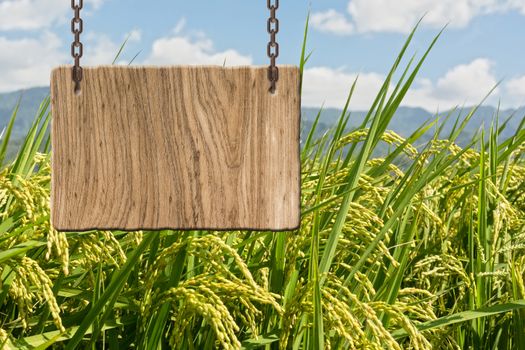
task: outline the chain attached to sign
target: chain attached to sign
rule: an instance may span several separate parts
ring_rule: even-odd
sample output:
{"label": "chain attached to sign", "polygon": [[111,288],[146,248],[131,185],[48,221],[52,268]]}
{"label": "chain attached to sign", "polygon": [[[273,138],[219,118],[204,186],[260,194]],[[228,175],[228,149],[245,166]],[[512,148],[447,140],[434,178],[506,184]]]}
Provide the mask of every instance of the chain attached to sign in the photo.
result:
{"label": "chain attached to sign", "polygon": [[71,30],[74,35],[74,40],[71,45],[71,54],[74,60],[74,65],[72,71],[72,78],[74,82],[74,88],[76,94],[80,93],[81,88],[80,84],[83,78],[83,70],[80,64],[80,59],[83,55],[83,45],[80,39],[80,35],[83,31],[83,21],[80,16],[80,12],[83,7],[83,0],[75,0],[71,0],[71,6],[74,11],[74,17],[71,22]]}
{"label": "chain attached to sign", "polygon": [[[279,70],[276,64],[276,61],[279,55],[279,45],[276,39],[276,36],[279,31],[279,21],[276,15],[276,13],[279,7],[279,0],[267,0],[267,6],[270,11],[270,16],[267,23],[267,30],[270,35],[270,40],[267,46],[267,54],[270,59],[270,65],[268,68],[268,79],[270,83],[270,92],[274,93],[276,89],[276,85],[279,79]],[[74,60],[74,65],[72,71],[72,78],[75,84],[75,93],[79,93],[81,88],[80,84],[83,78],[83,70],[80,64],[80,60],[83,55],[83,45],[80,39],[80,35],[83,31],[83,21],[80,16],[80,12],[83,7],[83,0],[71,0],[71,6],[74,12],[74,16],[71,22],[71,30],[74,35],[74,40],[71,45],[71,54]]]}
{"label": "chain attached to sign", "polygon": [[268,78],[270,82],[270,92],[274,93],[276,89],[276,84],[279,79],[279,70],[276,64],[276,60],[279,55],[279,45],[276,40],[276,36],[279,31],[279,21],[276,17],[276,12],[279,7],[279,0],[273,0],[276,2],[272,5],[272,0],[267,0],[267,6],[270,11],[270,17],[268,20],[267,29],[270,36],[270,41],[267,47],[267,54],[270,59],[270,65],[268,68]]}

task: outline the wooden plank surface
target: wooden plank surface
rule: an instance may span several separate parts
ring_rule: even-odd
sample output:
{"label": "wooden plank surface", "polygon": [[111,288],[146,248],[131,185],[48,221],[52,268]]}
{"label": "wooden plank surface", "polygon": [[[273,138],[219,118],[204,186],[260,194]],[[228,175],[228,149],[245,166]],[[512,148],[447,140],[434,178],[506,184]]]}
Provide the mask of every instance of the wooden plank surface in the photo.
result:
{"label": "wooden plank surface", "polygon": [[278,90],[275,94],[268,93],[267,69],[263,67],[117,67],[85,68],[81,95],[74,95],[70,66],[54,69],[51,79],[52,111],[52,174],[51,219],[53,226],[62,231],[77,231],[95,229],[229,229],[284,230],[298,227],[300,220],[300,176],[299,139],[300,117],[299,72],[297,67],[280,67]]}

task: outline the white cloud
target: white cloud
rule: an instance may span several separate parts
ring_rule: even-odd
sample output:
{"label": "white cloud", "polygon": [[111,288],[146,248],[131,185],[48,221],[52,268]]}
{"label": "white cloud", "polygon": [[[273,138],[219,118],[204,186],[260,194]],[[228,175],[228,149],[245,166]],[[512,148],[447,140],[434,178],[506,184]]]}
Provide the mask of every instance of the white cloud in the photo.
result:
{"label": "white cloud", "polygon": [[508,100],[502,101],[507,103],[513,107],[525,106],[525,75],[522,76],[514,78],[508,81],[504,86],[504,95]]}
{"label": "white cloud", "polygon": [[[72,12],[69,1],[59,0],[0,0],[0,31],[23,30],[33,30],[47,28],[57,23],[62,23],[67,20],[72,16]],[[93,9],[99,8],[105,0],[91,0],[84,3],[91,5]]]}
{"label": "white cloud", "polygon": [[[303,89],[302,102],[303,106],[312,107],[318,107],[322,105],[326,107],[341,108],[343,107],[351,87],[357,77],[356,73],[347,72],[343,69],[334,69],[326,67],[315,67],[306,69],[305,68],[303,80]],[[351,103],[352,109],[368,109],[371,105],[384,79],[383,75],[375,73],[364,73],[359,75],[356,91],[352,98]]]}
{"label": "white cloud", "polygon": [[46,32],[35,38],[26,38],[14,40],[8,39],[4,37],[0,37],[0,92],[4,92],[36,86],[44,86],[49,84],[50,72],[52,68],[66,61],[68,56],[67,51],[63,49],[60,39],[54,33]]}
{"label": "white cloud", "polygon": [[311,23],[313,27],[321,31],[335,34],[340,35],[348,35],[354,33],[354,25],[342,14],[338,12],[333,9],[331,9],[324,12],[320,12],[312,14],[311,19]]}
{"label": "white cloud", "polygon": [[102,5],[106,0],[88,0],[84,2],[86,3],[90,3],[93,8],[93,9],[97,9],[101,7]]}
{"label": "white cloud", "polygon": [[149,57],[146,59],[145,63],[158,65],[185,64],[221,65],[225,63],[228,65],[249,65],[253,62],[251,56],[246,56],[241,54],[235,50],[229,49],[221,52],[216,51],[211,40],[203,36],[192,38],[188,36],[180,36],[176,34],[174,36],[157,39],[153,44],[152,51]]}
{"label": "white cloud", "polygon": [[[13,39],[0,35],[0,92],[5,92],[37,86],[48,85],[52,68],[64,64],[71,64],[72,60],[69,50],[69,44],[62,42],[58,36],[46,29],[42,34],[35,34],[38,36]],[[212,64],[221,65],[225,62],[229,65],[251,65],[252,57],[243,55],[232,49],[221,51],[214,50],[212,41],[202,34],[183,36],[174,33],[173,36],[158,39],[153,44],[151,54],[141,63],[158,65],[189,64]],[[113,41],[108,35],[104,34],[91,32],[83,37],[84,45],[84,55],[81,61],[82,66],[108,65],[112,63],[122,43]],[[127,34],[132,42],[141,40],[141,32],[136,29]],[[128,64],[127,60],[119,60],[116,64]],[[183,25],[179,25],[179,32],[183,29]]]}
{"label": "white cloud", "polygon": [[480,14],[484,8],[492,6],[496,0],[480,0],[475,2],[470,0],[442,0],[438,1],[430,0],[399,0],[394,2],[386,0],[352,0],[348,6],[348,11],[355,22],[357,28],[362,32],[376,32],[381,31],[404,32],[410,31],[420,18],[424,15],[423,24],[433,27],[441,27],[449,23],[451,27],[463,27],[469,23],[474,17]]}
{"label": "white cloud", "polygon": [[[442,77],[434,83],[427,79],[420,80],[418,84],[407,94],[404,104],[408,106],[413,106],[424,107],[428,109],[438,109],[443,110],[463,105],[474,105],[482,101],[482,100],[498,82],[496,77],[492,70],[493,64],[489,59],[479,58],[467,64],[459,65],[451,69]],[[499,92],[499,87],[493,92],[492,96],[496,96]]]}
{"label": "white cloud", "polygon": [[[412,87],[402,104],[406,106],[421,107],[431,111],[444,110],[463,105],[471,105],[479,103],[498,82],[492,70],[492,64],[489,60],[481,58],[466,64],[457,66],[448,71],[444,76],[438,79],[435,83],[428,79],[421,79]],[[346,100],[348,93],[357,74],[341,69],[335,69],[324,67],[305,69],[303,88],[303,105],[307,106],[318,107],[324,104],[327,107],[342,108]],[[383,74],[370,72],[359,74],[355,92],[351,102],[351,109],[356,110],[366,110],[370,108],[385,78]],[[521,85],[523,95],[525,99],[525,85]],[[494,94],[500,92],[496,90]]]}
{"label": "white cloud", "polygon": [[508,0],[507,3],[507,7],[519,10],[521,13],[525,15],[525,0]]}
{"label": "white cloud", "polygon": [[84,41],[84,55],[82,59],[82,64],[87,66],[102,65],[107,65],[112,63],[119,49],[121,44],[118,44],[112,41],[110,37],[104,34],[96,33],[91,33],[86,35]]}
{"label": "white cloud", "polygon": [[[18,39],[11,39],[0,36],[0,92],[5,92],[37,86],[45,86],[49,84],[50,72],[54,67],[72,62],[68,48],[57,35],[46,30],[41,36]],[[82,66],[104,65],[111,64],[120,46],[115,43],[106,35],[92,33],[85,37],[84,56],[81,61]]]}
{"label": "white cloud", "polygon": [[63,19],[70,7],[65,4],[63,0],[8,0],[0,2],[0,30],[32,30],[47,27]]}
{"label": "white cloud", "polygon": [[315,28],[323,31],[346,35],[356,32],[362,33],[367,32],[396,32],[407,33],[413,28],[419,19],[424,16],[422,25],[434,28],[440,28],[448,24],[452,27],[457,28],[466,27],[475,17],[500,12],[518,11],[525,15],[525,0],[395,0],[350,0],[347,7],[348,19],[343,13],[339,13],[333,10],[313,14],[311,18],[316,18],[317,22],[312,22]]}
{"label": "white cloud", "polygon": [[135,29],[127,33],[125,37],[129,39],[127,40],[130,42],[140,42],[142,39],[142,31],[138,29]]}
{"label": "white cloud", "polygon": [[[133,42],[138,42],[142,40],[142,32],[138,29],[134,29],[124,35],[122,41],[116,42],[111,39],[107,34],[92,32],[86,35],[84,41],[84,55],[82,59],[82,64],[87,66],[104,65],[112,64],[125,39],[129,37],[127,45],[128,46]],[[126,46],[115,64],[128,65],[130,57],[126,55]]]}

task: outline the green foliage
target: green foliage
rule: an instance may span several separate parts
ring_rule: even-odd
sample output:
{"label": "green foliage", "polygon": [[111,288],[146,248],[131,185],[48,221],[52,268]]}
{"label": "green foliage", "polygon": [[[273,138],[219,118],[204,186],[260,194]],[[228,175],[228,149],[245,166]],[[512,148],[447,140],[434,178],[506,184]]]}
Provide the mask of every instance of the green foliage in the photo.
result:
{"label": "green foliage", "polygon": [[[361,127],[346,133],[354,84],[337,126],[319,138],[314,137],[316,121],[302,149],[302,225],[295,232],[99,232],[65,233],[55,231],[49,224],[50,159],[48,134],[49,100],[45,100],[14,162],[0,165],[0,343],[7,349],[83,348],[136,349],[239,349],[514,349],[525,348],[525,121],[512,137],[501,139],[506,123],[481,129],[465,149],[456,145],[457,138],[476,110],[457,120],[449,136],[441,137],[443,123],[437,120],[424,124],[405,140],[387,128],[427,55],[411,69],[412,59],[393,84],[413,33],[402,50]],[[8,130],[1,141],[0,158],[4,156],[10,134]],[[388,145],[389,153],[376,159],[374,149]],[[304,45],[301,57],[301,69],[309,58]],[[423,143],[417,141],[434,129],[434,137]]]}

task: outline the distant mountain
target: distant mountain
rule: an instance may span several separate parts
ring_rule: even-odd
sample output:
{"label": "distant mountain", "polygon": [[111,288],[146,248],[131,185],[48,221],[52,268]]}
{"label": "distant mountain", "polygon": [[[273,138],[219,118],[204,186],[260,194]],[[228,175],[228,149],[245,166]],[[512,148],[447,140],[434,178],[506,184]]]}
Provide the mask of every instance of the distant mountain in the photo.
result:
{"label": "distant mountain", "polygon": [[20,100],[20,105],[12,136],[23,136],[27,131],[32,123],[40,105],[44,98],[49,95],[49,88],[45,87],[39,87],[10,93],[0,94],[0,131],[7,124],[11,116],[16,105]]}
{"label": "distant mountain", "polygon": [[8,150],[7,155],[8,158],[12,158],[21,144],[35,117],[41,103],[49,94],[49,87],[39,87],[10,93],[0,94],[0,135],[8,123],[18,102],[20,102],[16,120],[13,128]]}
{"label": "distant mountain", "polygon": [[[501,123],[514,114],[502,136],[511,136],[518,128],[522,118],[525,116],[525,106],[515,110],[503,110],[498,112],[496,108],[489,106],[481,106],[472,117],[466,129],[474,134],[483,125],[489,127],[497,115]],[[393,130],[403,136],[408,136],[426,121],[435,119],[437,114],[429,112],[422,108],[400,107],[397,111],[393,118],[389,129]],[[450,115],[449,120],[443,132],[451,131],[453,123],[458,116],[467,116],[471,111],[473,107],[466,107],[461,109],[439,113],[440,119],[442,120]],[[320,122],[326,125],[334,125],[341,115],[342,111],[337,109],[324,109],[321,113]],[[354,128],[360,126],[367,112],[359,111],[350,112],[349,127]],[[309,121],[313,121],[319,112],[319,108],[303,108],[303,119]]]}
{"label": "distant mountain", "polygon": [[[501,131],[500,137],[504,139],[514,135],[525,115],[525,106],[515,110],[508,110],[498,111],[495,107],[487,106],[480,106],[470,120],[459,139],[459,144],[463,146],[469,143],[473,135],[478,133],[483,124],[487,129],[497,117],[501,126],[505,120],[512,116],[505,128]],[[400,107],[396,112],[388,128],[393,131],[406,138],[425,122],[436,119],[439,115],[427,111],[421,108],[404,107]],[[472,111],[473,107],[465,107],[465,108],[439,113],[440,120],[445,120],[448,116],[448,121],[443,128],[441,137],[446,138],[454,127],[454,123],[459,116],[465,117]],[[320,126],[317,134],[319,135],[335,124],[343,112],[337,109],[325,109],[321,111],[321,116],[319,122]],[[319,108],[303,108],[302,115],[304,129],[302,134],[311,129],[312,124],[319,112]],[[351,111],[348,125],[348,129],[359,127],[362,123],[367,113],[362,111]],[[427,135],[423,140],[429,139],[431,135]]]}
{"label": "distant mountain", "polygon": [[[0,94],[0,132],[7,124],[16,105],[20,99],[20,105],[12,136],[13,148],[19,143],[28,130],[35,116],[42,101],[49,93],[49,87],[39,87],[10,93]],[[400,107],[396,113],[389,128],[402,136],[408,136],[424,122],[435,118],[435,113],[429,112],[422,108]],[[493,106],[483,106],[475,113],[467,127],[460,143],[465,143],[483,124],[488,127],[492,123],[497,111]],[[501,136],[510,137],[517,129],[521,120],[525,114],[525,106],[516,110],[506,110],[498,112],[500,123],[508,117],[514,114],[515,116],[509,123]],[[341,110],[328,108],[322,110],[317,133],[321,134],[336,123],[342,112]],[[302,118],[303,138],[310,129],[319,111],[319,108],[302,108]],[[353,111],[350,118],[348,128],[354,128],[360,125],[367,113],[362,111]],[[452,112],[439,113],[442,118],[450,114],[450,120],[454,121],[459,114],[464,116],[470,112],[471,108],[466,108]],[[453,126],[453,122],[449,122],[444,129],[445,133],[450,131]]]}

